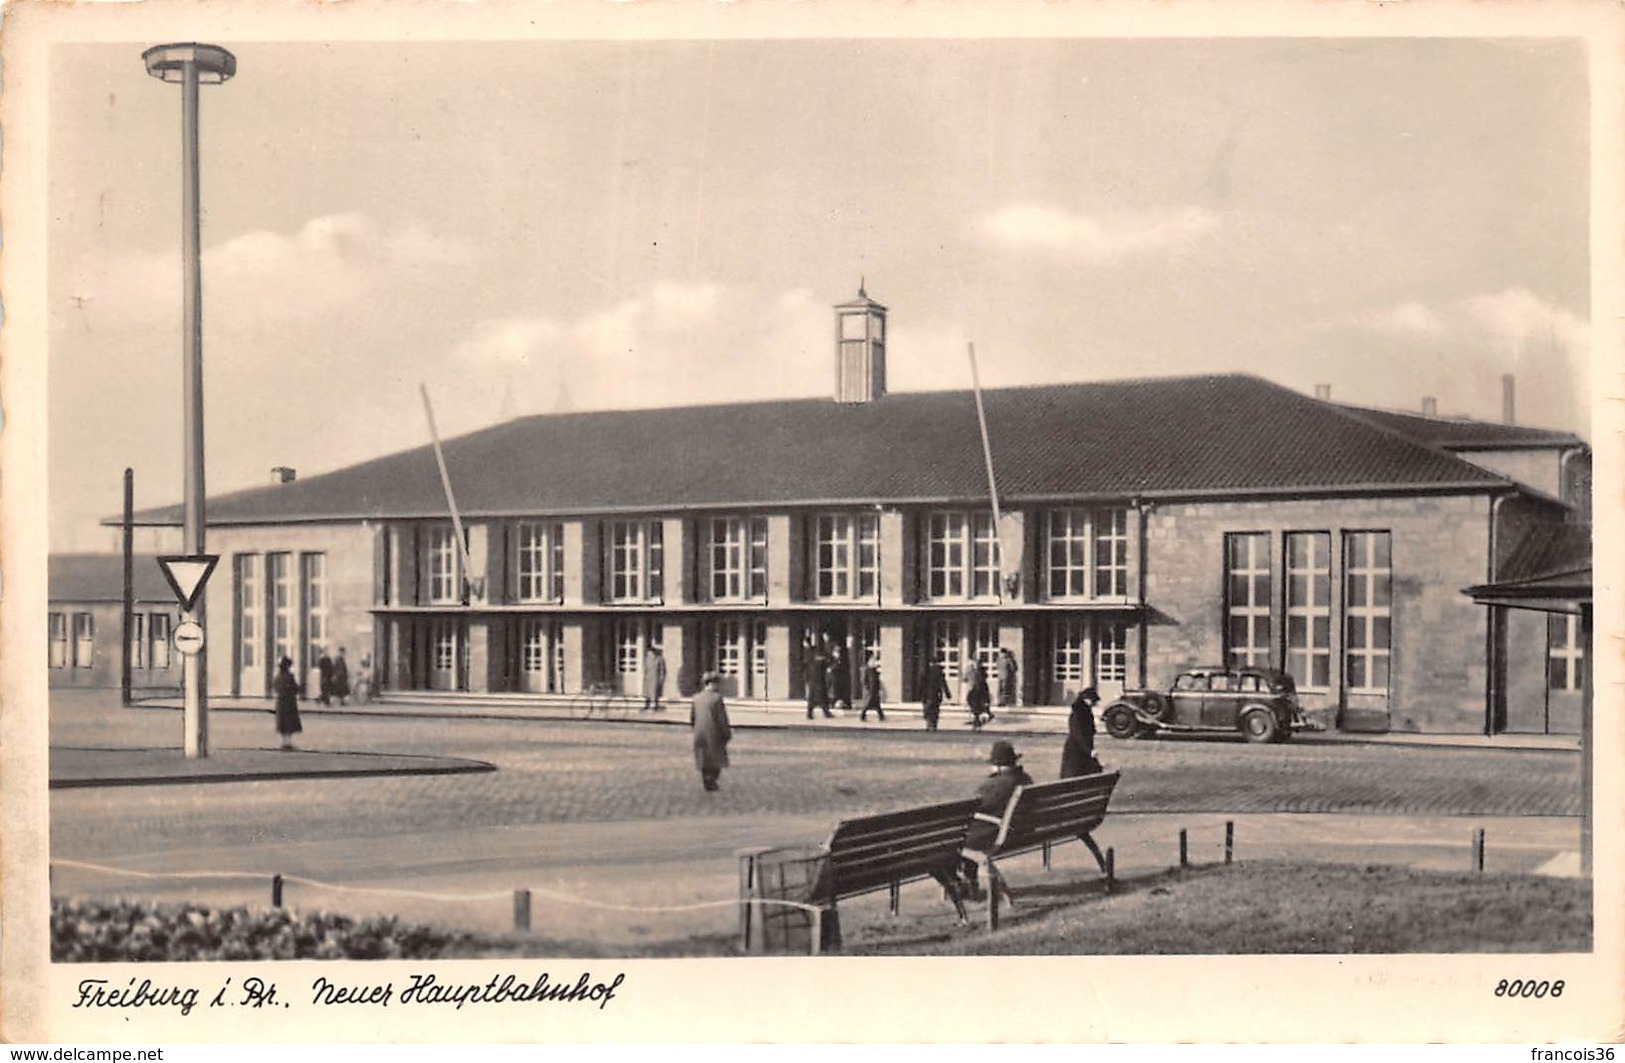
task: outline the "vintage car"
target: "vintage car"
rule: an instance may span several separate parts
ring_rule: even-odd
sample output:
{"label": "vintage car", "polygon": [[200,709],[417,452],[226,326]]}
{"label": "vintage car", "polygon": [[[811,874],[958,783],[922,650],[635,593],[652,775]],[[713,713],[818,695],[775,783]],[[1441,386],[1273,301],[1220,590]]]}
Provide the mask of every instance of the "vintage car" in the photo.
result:
{"label": "vintage car", "polygon": [[1149,690],[1128,691],[1101,710],[1103,728],[1114,737],[1124,739],[1145,736],[1161,731],[1178,732],[1239,732],[1250,742],[1276,742],[1286,740],[1294,731],[1312,727],[1302,715],[1292,677],[1282,672],[1260,668],[1212,666],[1189,669],[1181,673],[1167,693]]}

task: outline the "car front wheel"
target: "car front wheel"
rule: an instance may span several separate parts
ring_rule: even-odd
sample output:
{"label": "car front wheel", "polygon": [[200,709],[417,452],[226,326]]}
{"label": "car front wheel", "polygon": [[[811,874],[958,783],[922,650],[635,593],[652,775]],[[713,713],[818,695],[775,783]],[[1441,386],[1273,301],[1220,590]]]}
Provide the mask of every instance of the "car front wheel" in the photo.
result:
{"label": "car front wheel", "polygon": [[1117,739],[1127,739],[1135,737],[1141,731],[1141,725],[1133,707],[1120,703],[1108,707],[1103,714],[1103,722],[1108,734]]}
{"label": "car front wheel", "polygon": [[1272,713],[1265,709],[1254,709],[1244,714],[1241,721],[1242,729],[1247,741],[1257,743],[1267,743],[1276,741],[1279,729],[1277,721]]}

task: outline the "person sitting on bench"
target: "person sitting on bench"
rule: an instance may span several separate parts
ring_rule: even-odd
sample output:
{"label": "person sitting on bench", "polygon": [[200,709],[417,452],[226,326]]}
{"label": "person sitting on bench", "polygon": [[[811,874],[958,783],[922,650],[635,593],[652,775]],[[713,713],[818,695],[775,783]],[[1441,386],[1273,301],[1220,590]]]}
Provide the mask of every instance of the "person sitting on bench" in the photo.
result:
{"label": "person sitting on bench", "polygon": [[[985,852],[997,837],[1001,820],[1012,794],[1018,787],[1032,784],[1034,780],[1019,764],[1020,756],[1009,741],[1000,740],[993,743],[988,760],[994,769],[979,785],[975,794],[979,807],[966,837],[965,848]],[[973,900],[981,898],[982,892],[978,882],[978,866],[977,861],[961,857],[960,870],[966,884],[964,890]]]}

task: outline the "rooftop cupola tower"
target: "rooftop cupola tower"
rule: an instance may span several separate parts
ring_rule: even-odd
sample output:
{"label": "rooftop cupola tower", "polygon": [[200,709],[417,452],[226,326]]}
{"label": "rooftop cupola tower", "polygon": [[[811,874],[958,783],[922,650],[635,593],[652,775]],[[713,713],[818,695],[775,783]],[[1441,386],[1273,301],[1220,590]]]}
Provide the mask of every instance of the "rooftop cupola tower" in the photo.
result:
{"label": "rooftop cupola tower", "polygon": [[872,401],[884,396],[886,379],[885,356],[887,308],[868,297],[861,280],[856,299],[835,306],[836,332],[835,401],[842,403],[862,403]]}

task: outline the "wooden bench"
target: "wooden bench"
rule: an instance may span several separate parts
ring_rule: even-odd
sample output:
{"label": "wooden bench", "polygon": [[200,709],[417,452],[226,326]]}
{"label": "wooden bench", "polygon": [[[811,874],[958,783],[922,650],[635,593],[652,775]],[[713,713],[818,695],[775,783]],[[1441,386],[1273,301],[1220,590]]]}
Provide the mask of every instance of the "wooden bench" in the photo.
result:
{"label": "wooden bench", "polygon": [[[954,873],[978,802],[968,799],[839,821],[827,841],[806,859],[817,861],[816,876],[805,891],[805,902],[821,910],[812,921],[811,950],[840,948],[840,936],[837,901],[888,888],[891,914],[898,914],[901,884],[929,877],[942,884],[962,924],[969,923]],[[742,891],[748,896],[761,897],[760,864],[747,871],[747,861],[760,862],[783,850],[742,850]],[[752,919],[760,932],[771,915],[768,904],[745,904],[741,910],[742,934],[748,951],[763,936],[751,934]]]}
{"label": "wooden bench", "polygon": [[985,851],[967,848],[963,854],[986,867],[988,900],[987,923],[990,930],[998,927],[1000,893],[1013,904],[1014,899],[996,864],[1002,858],[1041,849],[1045,869],[1049,869],[1051,845],[1073,838],[1082,839],[1096,859],[1103,874],[1107,873],[1107,861],[1090,833],[1103,822],[1112,792],[1120,776],[1116,771],[1023,786],[1015,790],[1001,817],[977,812],[974,818],[999,825],[995,838]]}

